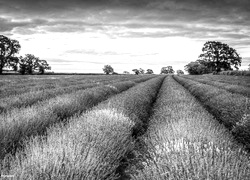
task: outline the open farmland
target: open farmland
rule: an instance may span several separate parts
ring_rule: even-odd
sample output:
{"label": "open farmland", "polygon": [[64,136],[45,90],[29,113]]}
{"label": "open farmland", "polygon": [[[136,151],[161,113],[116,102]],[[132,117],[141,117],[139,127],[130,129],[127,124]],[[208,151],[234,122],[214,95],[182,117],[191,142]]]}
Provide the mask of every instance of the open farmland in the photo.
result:
{"label": "open farmland", "polygon": [[246,180],[250,179],[250,159],[249,155],[250,143],[250,104],[246,77],[242,77],[245,82],[240,84],[235,80],[226,79],[222,82],[223,76],[161,76],[151,75],[137,76],[133,75],[115,76],[75,76],[23,76],[5,76],[0,79],[0,110],[0,142],[1,174],[12,175],[17,179],[84,179],[88,180],[117,179],[174,179],[231,179]]}

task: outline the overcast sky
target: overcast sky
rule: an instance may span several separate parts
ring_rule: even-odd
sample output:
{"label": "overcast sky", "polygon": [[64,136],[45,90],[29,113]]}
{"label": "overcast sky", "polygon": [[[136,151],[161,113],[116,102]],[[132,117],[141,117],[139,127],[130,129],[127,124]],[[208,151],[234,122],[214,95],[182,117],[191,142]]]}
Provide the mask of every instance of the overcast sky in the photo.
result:
{"label": "overcast sky", "polygon": [[133,68],[153,69],[154,73],[159,73],[162,67],[171,65],[175,70],[179,69],[183,69],[186,64],[197,59],[205,42],[211,40],[220,41],[227,44],[237,50],[243,59],[241,69],[247,69],[247,65],[250,64],[250,0],[0,0],[0,34],[10,37],[19,41],[22,47],[19,54],[23,55],[28,53],[33,54],[41,59],[45,59],[51,65],[54,72],[101,72],[104,65],[108,64],[112,66],[116,72],[122,73],[124,70],[131,72]]}

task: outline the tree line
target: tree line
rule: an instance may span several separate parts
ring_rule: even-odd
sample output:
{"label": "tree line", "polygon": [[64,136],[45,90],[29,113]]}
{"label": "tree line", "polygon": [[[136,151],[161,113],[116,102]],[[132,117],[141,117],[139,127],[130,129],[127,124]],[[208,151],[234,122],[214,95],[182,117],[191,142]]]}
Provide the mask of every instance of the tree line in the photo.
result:
{"label": "tree line", "polygon": [[[224,43],[216,41],[209,41],[204,44],[202,49],[202,53],[199,55],[197,60],[189,63],[185,66],[185,70],[190,74],[196,75],[200,74],[217,73],[223,71],[233,70],[233,67],[238,70],[241,63],[242,59],[235,49]],[[18,57],[15,55],[19,53],[21,46],[17,40],[11,39],[3,35],[0,35],[0,74],[2,74],[4,68],[9,68],[22,74],[31,74],[37,70],[40,74],[44,74],[46,70],[50,70],[51,68],[46,60],[42,60],[32,54],[26,54],[23,58],[22,56]],[[153,70],[149,69],[145,70],[141,68],[137,69],[132,70],[136,75],[143,74],[154,74]],[[172,66],[167,66],[161,68],[160,74],[171,74],[175,73]],[[114,70],[110,65],[105,65],[103,69],[105,74],[118,74]],[[181,70],[178,70],[175,72],[179,75],[185,73]],[[124,74],[129,74],[129,71],[124,71]],[[249,71],[250,69],[250,63],[249,65]]]}
{"label": "tree line", "polygon": [[[197,60],[189,63],[184,67],[187,72],[192,75],[206,74],[211,73],[216,74],[222,71],[228,71],[233,70],[233,66],[237,71],[241,65],[242,59],[237,51],[228,45],[224,43],[217,41],[207,41],[203,46],[202,51],[203,52],[199,55]],[[173,66],[166,66],[168,67],[163,67],[161,70],[161,74],[172,74],[175,72],[172,67]],[[133,69],[132,71],[136,74],[144,74],[145,72],[144,70],[140,68],[141,69]],[[147,69],[146,74],[153,74],[153,71],[151,69]],[[180,75],[185,73],[181,70],[177,70],[176,74]],[[107,74],[109,74],[109,72],[107,71],[103,71]],[[250,64],[247,66],[249,66],[248,70],[250,71]],[[127,71],[123,73],[125,74],[129,73]]]}
{"label": "tree line", "polygon": [[0,35],[0,74],[2,74],[4,68],[10,68],[22,74],[31,74],[36,70],[41,74],[45,74],[45,70],[50,70],[51,68],[47,62],[46,60],[41,60],[37,57],[31,54],[26,54],[23,58],[22,56],[18,57],[15,55],[19,53],[21,47],[20,43],[16,40],[11,39],[3,35]]}
{"label": "tree line", "polygon": [[[144,69],[140,68],[139,69],[135,69],[131,70],[137,75],[142,74],[154,74],[153,70],[152,69],[148,69],[145,71]],[[176,72],[174,71],[172,66],[168,66],[166,67],[162,67],[161,70],[160,74],[173,74]],[[108,75],[109,74],[119,74],[114,72],[114,68],[110,65],[105,65],[103,69],[104,73]],[[181,70],[177,70],[177,74],[180,75],[185,73]],[[128,71],[124,71],[123,74],[129,74],[129,72]]]}
{"label": "tree line", "polygon": [[[233,66],[237,71],[241,65],[242,59],[237,51],[228,45],[224,43],[216,41],[207,41],[204,45],[202,49],[202,53],[199,55],[197,60],[189,63],[184,67],[187,72],[192,75],[195,75],[212,73],[216,74],[220,72],[220,71],[224,71],[233,70]],[[172,67],[173,66],[166,66],[168,67],[163,67],[161,70],[161,74],[172,74],[175,72]],[[132,71],[136,74],[144,74],[144,70],[140,68],[141,69],[133,69]],[[151,69],[147,69],[146,75],[147,74],[153,74],[153,71]],[[180,75],[185,73],[181,70],[177,70],[177,74]],[[104,72],[107,74],[111,73],[110,72],[104,68]],[[129,73],[127,71],[123,73],[125,74]],[[250,70],[250,65],[249,63],[249,69],[247,70]]]}

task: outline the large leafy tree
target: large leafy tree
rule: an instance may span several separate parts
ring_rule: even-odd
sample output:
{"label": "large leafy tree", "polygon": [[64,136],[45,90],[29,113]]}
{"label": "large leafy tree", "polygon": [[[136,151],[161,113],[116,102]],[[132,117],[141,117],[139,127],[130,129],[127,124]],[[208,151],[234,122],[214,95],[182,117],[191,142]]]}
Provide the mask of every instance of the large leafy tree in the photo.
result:
{"label": "large leafy tree", "polygon": [[44,74],[45,69],[51,69],[51,68],[48,64],[46,60],[41,60],[37,57],[31,54],[26,54],[25,57],[20,57],[19,63],[20,67],[19,71],[20,71],[21,74],[26,74],[24,73],[31,74],[36,70],[37,70],[42,74]]}
{"label": "large leafy tree", "polygon": [[174,72],[173,67],[172,66],[168,66],[166,67],[162,67],[161,72],[161,74],[173,74]]}
{"label": "large leafy tree", "polygon": [[198,63],[202,64],[208,68],[210,72],[216,71],[217,72],[221,71],[222,69],[227,70],[232,70],[232,66],[234,66],[237,70],[241,63],[241,59],[242,59],[236,51],[236,50],[230,47],[229,46],[229,45],[216,41],[209,41],[205,43],[202,49],[202,53],[203,52],[199,57]]}
{"label": "large leafy tree", "polygon": [[51,68],[47,62],[46,60],[39,60],[39,63],[38,70],[40,74],[44,74],[45,72],[45,70],[51,70]]}
{"label": "large leafy tree", "polygon": [[103,69],[104,73],[109,74],[114,72],[114,69],[109,65],[105,65]]}
{"label": "large leafy tree", "polygon": [[[0,74],[2,74],[4,66],[5,67],[11,66],[14,65],[18,64],[14,62],[18,61],[18,59],[13,56],[17,53],[18,53],[21,47],[18,41],[16,40],[9,39],[8,37],[1,35],[0,36]],[[14,70],[15,68],[17,66],[14,66]]]}

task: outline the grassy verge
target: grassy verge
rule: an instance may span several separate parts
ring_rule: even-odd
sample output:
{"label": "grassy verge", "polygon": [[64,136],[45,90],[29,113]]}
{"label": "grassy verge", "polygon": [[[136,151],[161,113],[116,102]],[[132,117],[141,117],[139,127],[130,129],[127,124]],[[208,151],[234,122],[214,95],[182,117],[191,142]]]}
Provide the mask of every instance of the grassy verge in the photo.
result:
{"label": "grassy verge", "polygon": [[155,104],[153,114],[150,119],[148,131],[144,136],[144,140],[147,147],[148,154],[145,158],[146,153],[141,154],[142,160],[142,168],[137,170],[132,179],[139,180],[150,180],[155,179],[159,180],[172,179],[184,180],[189,179],[195,180],[196,179],[238,179],[245,180],[249,179],[250,171],[249,158],[241,147],[234,140],[232,136],[224,126],[218,123],[202,106],[191,94],[169,76],[163,83],[162,87],[159,93],[158,98]]}
{"label": "grassy verge", "polygon": [[233,93],[238,93],[248,97],[250,97],[250,87],[248,87],[236,84],[230,84],[216,81],[208,79],[208,78],[205,77],[207,76],[181,76],[187,78],[188,78],[192,80],[194,80],[201,83],[210,85],[221,88]]}
{"label": "grassy verge", "polygon": [[137,136],[143,126],[137,126],[140,124],[147,123],[147,119],[150,114],[151,107],[156,97],[164,77],[158,77],[140,84],[103,102],[88,112],[78,117],[72,118],[67,125],[57,125],[49,129],[46,137],[37,137],[27,142],[26,143],[24,151],[18,152],[13,160],[6,158],[4,164],[12,164],[10,169],[6,173],[13,174],[20,179],[86,179],[90,180],[95,179],[115,179],[118,175],[122,175],[121,163],[129,152],[133,149],[134,145],[133,134],[135,137],[135,130]]}
{"label": "grassy verge", "polygon": [[5,154],[10,152],[15,153],[16,149],[20,144],[24,138],[34,135],[41,134],[45,132],[46,128],[50,126],[55,123],[62,121],[66,121],[70,117],[76,114],[80,114],[81,112],[85,111],[110,97],[127,89],[135,85],[135,83],[130,81],[124,81],[126,82],[115,83],[110,85],[106,85],[92,88],[77,92],[56,97],[30,107],[15,109],[9,111],[0,115],[0,143],[1,147],[0,158],[2,159]]}
{"label": "grassy verge", "polygon": [[246,145],[249,150],[250,148],[250,102],[249,98],[243,96],[238,94],[233,94],[223,89],[218,88],[213,86],[204,84],[188,79],[181,77],[173,76],[176,80],[190,91],[193,95],[199,99],[208,110],[210,112],[233,133],[237,140]]}

